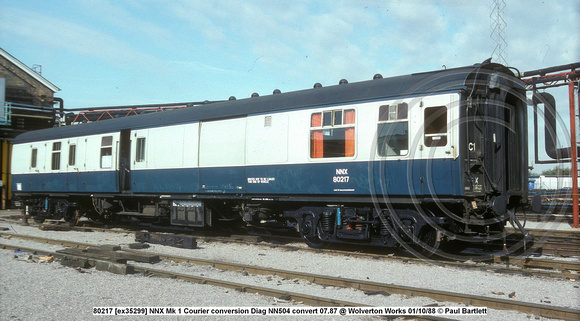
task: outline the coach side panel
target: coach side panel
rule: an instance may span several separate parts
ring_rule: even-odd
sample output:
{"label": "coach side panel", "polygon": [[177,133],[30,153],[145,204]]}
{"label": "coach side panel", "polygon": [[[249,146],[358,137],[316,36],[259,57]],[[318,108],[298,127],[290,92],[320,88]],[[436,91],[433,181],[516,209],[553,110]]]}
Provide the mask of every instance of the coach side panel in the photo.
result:
{"label": "coach side panel", "polygon": [[[455,174],[459,172],[457,159],[458,94],[441,94],[405,99],[327,106],[274,113],[257,114],[244,117],[144,129],[132,129],[131,134],[131,186],[133,194],[165,194],[228,193],[258,195],[339,195],[350,196],[375,194],[408,196],[413,195],[460,195],[463,189]],[[119,132],[100,135],[14,145],[13,173],[14,191],[116,193],[118,189],[116,178],[119,137]],[[76,153],[74,161],[70,161],[72,152]]]}
{"label": "coach side panel", "polygon": [[[434,197],[461,195],[462,189],[459,179],[460,164],[457,160],[458,150],[458,137],[459,94],[441,94],[405,99],[330,106],[309,109],[290,111],[280,115],[261,114],[248,116],[247,139],[247,194],[277,194],[355,196],[374,194],[408,197],[412,195],[430,195]],[[283,149],[287,146],[287,154]]]}
{"label": "coach side panel", "polygon": [[215,193],[219,194],[223,193],[232,194],[244,193],[246,189],[246,173],[245,169],[246,155],[246,117],[233,118],[216,120],[204,121],[200,123],[199,136],[199,189],[200,193],[206,193],[210,194]]}
{"label": "coach side panel", "polygon": [[153,128],[133,130],[131,134],[131,146],[132,168],[131,177],[133,194],[160,194],[183,193],[190,194],[198,192],[198,123],[186,124]]}
{"label": "coach side panel", "polygon": [[13,178],[13,192],[31,192],[74,193],[80,192],[103,193],[113,193],[118,191],[116,184],[116,154],[115,143],[119,138],[119,133],[107,133],[107,134],[42,141],[18,144],[14,146],[12,174]]}

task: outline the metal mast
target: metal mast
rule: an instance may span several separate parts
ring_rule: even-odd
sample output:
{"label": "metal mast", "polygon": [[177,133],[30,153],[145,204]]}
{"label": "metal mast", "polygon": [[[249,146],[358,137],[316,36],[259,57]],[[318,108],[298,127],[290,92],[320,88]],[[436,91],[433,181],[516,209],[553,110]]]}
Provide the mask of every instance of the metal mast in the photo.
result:
{"label": "metal mast", "polygon": [[502,64],[507,65],[507,43],[505,34],[507,25],[505,20],[503,17],[503,11],[506,6],[505,0],[493,0],[492,5],[490,16],[490,20],[492,31],[490,36],[493,41],[493,46],[494,46],[491,57],[493,61]]}

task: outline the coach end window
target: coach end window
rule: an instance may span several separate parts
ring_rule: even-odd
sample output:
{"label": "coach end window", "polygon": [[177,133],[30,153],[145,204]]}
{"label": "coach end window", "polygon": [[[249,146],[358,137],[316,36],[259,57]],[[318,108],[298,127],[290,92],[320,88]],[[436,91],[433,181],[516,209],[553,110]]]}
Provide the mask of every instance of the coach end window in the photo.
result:
{"label": "coach end window", "polygon": [[353,157],[355,154],[355,109],[347,109],[345,110],[335,110],[315,113],[311,114],[310,145],[310,158]]}
{"label": "coach end window", "polygon": [[409,139],[408,130],[408,103],[399,103],[401,104],[386,105],[380,106],[379,111],[378,137],[377,144],[377,148],[379,156],[404,156],[408,154]]}
{"label": "coach end window", "polygon": [[447,108],[444,106],[440,106],[436,107],[430,107],[425,109],[424,114],[425,133],[424,142],[425,146],[430,147],[443,146],[447,146]]}
{"label": "coach end window", "polygon": [[37,156],[38,152],[37,148],[33,148],[31,151],[31,160],[30,167],[32,168],[36,168],[37,166]]}
{"label": "coach end window", "polygon": [[101,150],[101,159],[100,164],[101,168],[111,168],[112,166],[112,145],[113,137],[111,136],[104,136],[106,137],[102,137]]}
{"label": "coach end window", "polygon": [[145,160],[145,145],[146,139],[143,137],[138,137],[136,143],[136,156],[135,158],[136,162],[144,162]]}
{"label": "coach end window", "polygon": [[51,169],[54,170],[60,170],[60,156],[61,146],[61,142],[54,142],[52,148],[52,154]]}
{"label": "coach end window", "polygon": [[68,165],[71,166],[75,166],[76,164],[76,144],[70,144],[69,147],[69,154]]}

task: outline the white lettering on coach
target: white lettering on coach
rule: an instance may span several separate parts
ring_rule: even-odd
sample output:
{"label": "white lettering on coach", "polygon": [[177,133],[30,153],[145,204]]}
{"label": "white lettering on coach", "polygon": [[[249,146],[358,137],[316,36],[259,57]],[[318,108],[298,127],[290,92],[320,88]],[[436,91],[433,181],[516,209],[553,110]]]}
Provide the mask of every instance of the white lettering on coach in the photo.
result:
{"label": "white lettering on coach", "polygon": [[248,184],[267,184],[272,181],[276,181],[274,177],[248,177],[247,180]]}
{"label": "white lettering on coach", "polygon": [[348,183],[350,178],[348,175],[348,170],[347,168],[339,169],[337,167],[336,171],[336,175],[338,176],[333,176],[333,183]]}

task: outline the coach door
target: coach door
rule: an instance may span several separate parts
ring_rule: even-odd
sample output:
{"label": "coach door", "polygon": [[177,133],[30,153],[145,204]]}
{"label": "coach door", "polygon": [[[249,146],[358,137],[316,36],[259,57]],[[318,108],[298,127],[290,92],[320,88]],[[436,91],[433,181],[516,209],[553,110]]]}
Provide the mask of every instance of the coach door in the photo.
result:
{"label": "coach door", "polygon": [[456,194],[456,190],[453,165],[455,164],[456,154],[454,143],[454,124],[451,120],[454,112],[457,112],[457,108],[452,108],[457,105],[457,98],[453,95],[450,102],[448,96],[444,96],[439,99],[432,98],[430,102],[427,98],[425,105],[421,110],[423,121],[423,137],[418,143],[420,144],[419,148],[422,161],[420,168],[420,173],[421,194],[435,197]]}
{"label": "coach door", "polygon": [[131,132],[130,128],[125,130],[121,130],[120,135],[118,146],[118,155],[117,178],[118,190],[121,192],[129,192],[131,189],[131,141],[130,136]]}
{"label": "coach door", "polygon": [[67,145],[62,150],[68,150],[68,155],[65,159],[66,164],[67,182],[67,186],[69,191],[73,192],[79,190],[79,177],[80,173],[79,166],[80,163],[78,159],[79,152],[78,143],[78,138],[72,138],[67,141]]}
{"label": "coach door", "polygon": [[486,106],[486,120],[484,124],[486,132],[483,149],[485,154],[483,171],[489,183],[488,191],[496,190],[496,192],[517,191],[515,190],[523,191],[527,181],[523,172],[528,171],[524,168],[522,169],[520,164],[525,164],[527,150],[525,137],[518,133],[525,133],[525,122],[526,116],[525,111],[525,107],[521,101],[515,94],[510,93],[504,99],[497,94],[494,101],[492,98]]}
{"label": "coach door", "polygon": [[246,117],[238,118],[225,119],[200,122],[199,135],[199,188],[200,192],[214,193],[239,193],[246,190],[245,156],[246,122]]}

